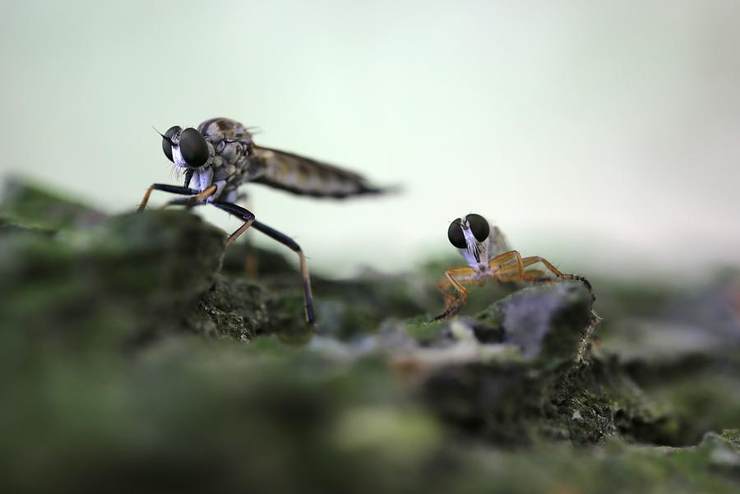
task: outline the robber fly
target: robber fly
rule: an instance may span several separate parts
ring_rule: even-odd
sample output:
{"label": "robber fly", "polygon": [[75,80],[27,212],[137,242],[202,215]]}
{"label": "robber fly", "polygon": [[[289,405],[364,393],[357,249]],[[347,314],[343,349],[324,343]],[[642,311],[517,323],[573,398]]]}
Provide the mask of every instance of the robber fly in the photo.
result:
{"label": "robber fly", "polygon": [[[577,280],[583,282],[592,293],[592,288],[588,280],[580,276],[561,272],[546,259],[538,256],[524,257],[517,251],[511,249],[505,237],[495,225],[491,225],[482,215],[470,213],[463,218],[458,218],[452,221],[448,228],[448,238],[451,244],[458,249],[469,267],[452,268],[446,271],[438,286],[445,297],[445,311],[434,319],[444,319],[455,315],[466,302],[468,292],[464,285],[481,284],[489,278],[501,282],[537,282],[563,280]],[[543,266],[544,270],[535,268],[537,264]]]}
{"label": "robber fly", "polygon": [[258,183],[299,195],[339,199],[351,196],[382,193],[387,190],[369,184],[363,176],[322,162],[287,152],[256,145],[248,128],[236,121],[226,118],[215,118],[204,121],[196,128],[171,127],[161,136],[163,152],[179,171],[185,172],[183,186],[154,183],[147,189],[138,210],[145,209],[153,189],[190,197],[171,201],[166,205],[184,205],[188,207],[210,204],[240,219],[244,223],[226,239],[226,246],[230,245],[250,227],[254,228],[291,249],[298,254],[303,284],[306,320],[312,324],[315,320],[309,272],[305,257],[299,245],[288,236],[256,220],[253,213],[235,203],[240,197],[238,190],[245,182]]}

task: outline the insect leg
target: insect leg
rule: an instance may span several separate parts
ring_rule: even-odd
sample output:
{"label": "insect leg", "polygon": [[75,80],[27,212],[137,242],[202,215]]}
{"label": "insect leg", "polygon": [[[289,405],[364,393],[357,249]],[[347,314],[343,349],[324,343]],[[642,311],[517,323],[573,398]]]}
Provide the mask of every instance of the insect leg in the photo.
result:
{"label": "insect leg", "polygon": [[[545,282],[559,280],[574,280],[583,282],[593,295],[592,285],[587,279],[581,276],[562,272],[546,259],[539,256],[533,256],[522,258],[516,250],[500,255],[491,260],[490,265],[495,277],[500,281]],[[546,278],[541,270],[531,269],[524,269],[540,262],[556,279]],[[512,265],[512,260],[517,263]]]}
{"label": "insect leg", "polygon": [[[438,284],[438,287],[445,297],[445,309],[443,313],[435,317],[434,320],[446,319],[456,314],[465,303],[467,299],[467,290],[463,284],[475,281],[476,273],[472,268],[465,267],[451,269],[446,271],[444,277]],[[454,289],[455,293],[450,293],[450,288]]]}
{"label": "insect leg", "polygon": [[541,263],[557,278],[563,280],[574,280],[583,282],[591,293],[593,292],[591,283],[584,277],[577,275],[562,272],[546,259],[539,256],[531,256],[523,259],[523,265],[526,267],[537,263]]}
{"label": "insect leg", "polygon": [[315,314],[313,304],[313,299],[309,273],[305,256],[302,251],[301,247],[291,238],[284,234],[266,225],[255,220],[253,214],[245,209],[232,203],[218,202],[214,202],[213,205],[232,214],[240,217],[245,221],[244,225],[232,234],[227,241],[227,246],[239,237],[250,226],[286,246],[298,254],[301,274],[303,279],[304,301],[304,305],[306,318],[309,324],[315,324]]}
{"label": "insect leg", "polygon": [[[539,256],[531,256],[523,259],[523,264],[525,267],[539,263],[542,263],[557,279],[564,280],[572,280],[581,281],[586,286],[590,293],[593,303],[596,299],[591,283],[585,277],[581,276],[562,272],[546,259]],[[591,331],[599,324],[602,319],[594,310],[591,310],[591,322],[589,327]],[[543,281],[542,277],[534,277],[529,279],[532,281]]]}
{"label": "insect leg", "polygon": [[255,215],[249,211],[233,203],[221,202],[212,202],[213,205],[233,215],[238,217],[244,221],[244,223],[226,239],[226,248],[235,241],[251,226],[255,220]]}
{"label": "insect leg", "polygon": [[184,205],[189,208],[202,203],[217,192],[218,188],[216,185],[212,185],[207,188],[193,196],[185,200],[173,200],[166,203],[161,207],[164,208],[175,205]]}
{"label": "insect leg", "polygon": [[489,263],[490,268],[497,280],[504,282],[516,281],[524,278],[524,266],[521,254],[517,251],[514,250],[500,254],[493,258]]}
{"label": "insect leg", "polygon": [[171,206],[192,206],[205,205],[205,203],[192,204],[192,202],[190,198],[183,198],[181,199],[176,199],[169,201],[164,205],[161,207],[163,208]]}
{"label": "insect leg", "polygon": [[305,256],[301,248],[293,239],[278,231],[258,221],[254,221],[253,226],[254,228],[291,249],[299,256],[299,261],[300,269],[303,281],[305,312],[307,321],[311,324],[315,324],[315,317],[313,303],[313,299],[309,272]]}
{"label": "insect leg", "polygon": [[154,183],[146,191],[142,199],[138,208],[139,211],[143,210],[146,206],[153,190],[158,190],[171,193],[185,195],[194,195],[198,194],[198,191],[187,187],[165,184]]}

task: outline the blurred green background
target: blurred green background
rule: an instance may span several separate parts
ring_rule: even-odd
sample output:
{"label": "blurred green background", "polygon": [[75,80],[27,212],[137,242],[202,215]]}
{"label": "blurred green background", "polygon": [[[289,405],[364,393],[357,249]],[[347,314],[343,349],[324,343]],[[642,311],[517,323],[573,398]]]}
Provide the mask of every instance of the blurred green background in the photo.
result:
{"label": "blurred green background", "polygon": [[[739,2],[729,1],[466,1],[361,2],[357,1],[130,1],[126,2],[2,0],[0,4],[0,121],[1,175],[21,174],[41,179],[117,213],[133,208],[150,182],[175,182],[152,127],[190,126],[212,116],[228,116],[262,129],[256,142],[347,165],[381,184],[403,184],[402,196],[337,203],[298,198],[252,186],[250,204],[259,219],[299,239],[316,268],[347,275],[364,266],[393,272],[437,253],[451,253],[445,234],[449,220],[474,210],[499,223],[519,250],[552,258],[566,270],[631,275],[639,271],[669,277],[702,277],[706,269],[740,262],[738,176],[740,117]],[[238,223],[217,211],[202,211],[208,218],[228,230]]]}

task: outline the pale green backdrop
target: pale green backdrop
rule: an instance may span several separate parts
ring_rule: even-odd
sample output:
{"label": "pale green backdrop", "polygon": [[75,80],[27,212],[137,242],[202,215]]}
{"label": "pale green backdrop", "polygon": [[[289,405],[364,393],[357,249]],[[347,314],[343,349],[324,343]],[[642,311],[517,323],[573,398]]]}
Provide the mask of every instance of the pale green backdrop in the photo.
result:
{"label": "pale green backdrop", "polygon": [[[631,273],[638,268],[677,277],[740,262],[738,178],[740,154],[740,1],[483,1],[479,2],[221,1],[5,1],[0,1],[0,174],[26,174],[75,193],[114,213],[133,208],[150,182],[171,180],[171,172],[152,126],[193,125],[211,116],[229,116],[263,129],[257,142],[352,166],[382,184],[404,184],[405,194],[385,199],[322,203],[250,186],[251,207],[259,219],[296,237],[318,267],[345,274],[364,266],[393,271],[431,255],[449,252],[445,229],[452,218],[474,210],[496,220],[522,252],[550,257],[567,270]],[[239,223],[214,210],[205,215],[226,229]]]}

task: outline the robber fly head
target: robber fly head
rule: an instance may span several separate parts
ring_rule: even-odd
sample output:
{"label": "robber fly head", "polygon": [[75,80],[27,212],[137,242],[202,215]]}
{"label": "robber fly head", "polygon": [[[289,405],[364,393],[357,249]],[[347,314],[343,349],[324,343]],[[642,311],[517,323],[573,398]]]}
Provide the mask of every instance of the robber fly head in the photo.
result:
{"label": "robber fly head", "polygon": [[162,138],[162,145],[163,151],[167,158],[177,166],[183,168],[194,169],[202,167],[209,163],[210,155],[210,150],[207,142],[198,130],[191,128],[182,129],[180,126],[172,126],[163,134],[159,134]]}
{"label": "robber fly head", "polygon": [[476,268],[488,262],[488,251],[490,231],[490,226],[487,220],[483,216],[476,214],[469,214],[462,218],[458,218],[452,221],[448,229],[448,239],[453,246],[459,249],[461,253],[471,267]]}

